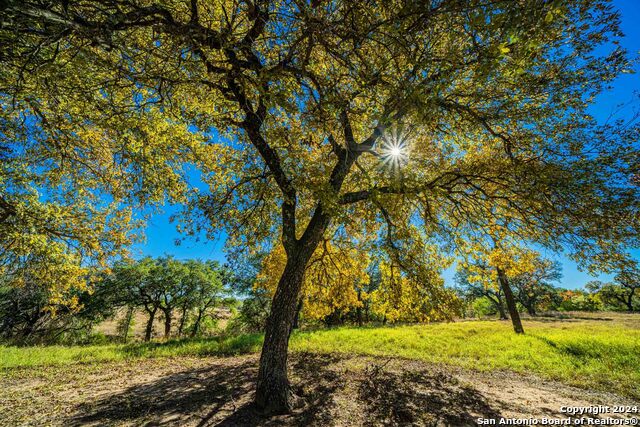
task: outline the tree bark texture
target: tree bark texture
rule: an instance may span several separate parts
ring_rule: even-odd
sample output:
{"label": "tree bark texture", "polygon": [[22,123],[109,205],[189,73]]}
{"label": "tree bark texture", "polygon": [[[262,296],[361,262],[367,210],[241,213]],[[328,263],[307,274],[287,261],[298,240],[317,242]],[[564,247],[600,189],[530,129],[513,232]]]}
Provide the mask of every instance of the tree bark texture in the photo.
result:
{"label": "tree bark texture", "polygon": [[289,255],[286,265],[273,298],[271,313],[267,320],[265,335],[260,361],[255,402],[266,415],[289,413],[293,407],[294,397],[289,384],[287,374],[287,364],[288,342],[296,313],[306,265],[315,247]]}

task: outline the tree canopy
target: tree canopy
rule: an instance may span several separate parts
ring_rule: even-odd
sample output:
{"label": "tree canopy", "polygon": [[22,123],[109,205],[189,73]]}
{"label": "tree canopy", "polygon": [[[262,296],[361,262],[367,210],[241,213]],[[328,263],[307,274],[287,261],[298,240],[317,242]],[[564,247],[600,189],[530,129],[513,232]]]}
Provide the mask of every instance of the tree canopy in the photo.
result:
{"label": "tree canopy", "polygon": [[597,294],[602,302],[610,307],[615,308],[621,307],[630,312],[636,311],[640,309],[640,272],[637,267],[624,270],[615,275],[613,282],[604,283],[600,281],[592,281],[586,284],[586,288],[592,292]]}
{"label": "tree canopy", "polygon": [[[493,251],[496,236],[506,247],[528,241],[557,250],[565,249],[580,263],[595,270],[612,270],[627,262],[629,247],[638,247],[638,185],[633,179],[638,170],[638,127],[617,122],[599,126],[585,109],[616,75],[629,69],[630,60],[616,42],[621,35],[616,11],[604,0],[565,2],[355,1],[191,0],[7,1],[2,12],[0,89],[4,126],[2,148],[15,160],[26,149],[34,155],[23,166],[37,174],[58,174],[66,182],[82,176],[86,197],[103,190],[115,204],[159,203],[169,196],[186,204],[186,231],[227,229],[230,244],[253,248],[282,245],[286,258],[267,323],[256,401],[270,413],[289,409],[291,404],[286,372],[286,347],[305,270],[322,240],[345,236],[363,250],[375,242],[408,279],[438,286],[423,265],[435,246],[451,254],[479,247]],[[34,184],[9,184],[2,194],[2,226],[18,218],[11,210]],[[208,191],[187,191],[186,170],[195,165]]]}

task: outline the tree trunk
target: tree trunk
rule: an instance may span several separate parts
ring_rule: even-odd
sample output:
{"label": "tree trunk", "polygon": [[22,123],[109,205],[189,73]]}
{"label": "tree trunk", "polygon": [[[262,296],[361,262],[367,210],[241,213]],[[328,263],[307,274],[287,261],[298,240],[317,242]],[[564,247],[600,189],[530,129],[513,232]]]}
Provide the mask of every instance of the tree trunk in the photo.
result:
{"label": "tree trunk", "polygon": [[329,327],[340,325],[343,323],[342,316],[341,312],[337,309],[331,313],[324,318],[323,320],[326,326]]}
{"label": "tree trunk", "polygon": [[[358,306],[356,310],[356,317],[357,325],[361,328],[363,323],[362,318],[362,306]],[[360,290],[359,288],[357,293],[358,299],[358,301],[362,304],[361,288]]]}
{"label": "tree trunk", "polygon": [[628,296],[626,304],[627,304],[628,312],[633,312],[634,310],[633,303],[633,299],[635,292],[635,288],[633,288],[630,292],[629,296]]}
{"label": "tree trunk", "polygon": [[149,318],[147,322],[145,333],[145,341],[147,342],[151,340],[153,325],[154,320],[157,309],[157,308],[152,309],[154,310],[148,310]]}
{"label": "tree trunk", "polygon": [[299,327],[299,319],[301,310],[303,306],[303,300],[304,299],[300,298],[297,306],[293,324],[292,327],[292,329],[298,329]]}
{"label": "tree trunk", "polygon": [[163,311],[164,313],[164,338],[167,339],[170,337],[172,322],[172,311],[171,309],[167,309]]}
{"label": "tree trunk", "polygon": [[134,308],[132,307],[128,307],[127,309],[124,328],[123,335],[123,339],[124,343],[127,343],[129,332],[130,327],[131,329],[131,324],[133,317]]}
{"label": "tree trunk", "polygon": [[26,326],[21,332],[21,340],[26,341],[32,334],[34,331],[37,318],[34,322],[34,318],[31,317],[30,316]]}
{"label": "tree trunk", "polygon": [[508,319],[508,317],[505,310],[504,305],[500,300],[497,304],[498,309],[500,318],[500,320],[504,320]]}
{"label": "tree trunk", "polygon": [[521,334],[525,332],[524,331],[519,314],[517,310],[516,303],[506,275],[502,269],[497,268],[497,272],[499,281],[502,289],[504,293],[506,304],[509,311],[513,326],[514,330],[517,334]]}
{"label": "tree trunk", "polygon": [[187,314],[187,308],[185,304],[182,309],[178,332],[178,336],[182,338],[185,323]]}
{"label": "tree trunk", "polygon": [[[261,354],[255,401],[257,405],[266,414],[281,414],[290,412],[293,407],[293,397],[287,376],[287,358],[288,342],[296,311],[300,291],[302,286],[304,271],[310,255],[298,253],[293,257],[289,256],[284,270],[273,298],[271,312],[267,320],[264,341]],[[315,248],[310,248],[312,253]]]}
{"label": "tree trunk", "polygon": [[198,315],[194,323],[191,334],[191,337],[195,337],[199,331],[200,325],[200,324],[204,310],[200,307],[198,309]]}
{"label": "tree trunk", "polygon": [[27,318],[26,325],[22,330],[20,336],[21,334],[21,339],[24,341],[28,340],[29,338],[33,333],[38,320],[39,319],[38,312],[37,312],[32,315],[27,315]]}
{"label": "tree trunk", "polygon": [[485,297],[489,299],[494,306],[498,311],[500,320],[505,320],[509,318],[506,314],[503,301],[500,294],[498,293],[487,292],[486,294],[485,292]]}
{"label": "tree trunk", "polygon": [[529,315],[535,317],[537,314],[535,310],[535,304],[531,303],[526,306],[527,311]]}

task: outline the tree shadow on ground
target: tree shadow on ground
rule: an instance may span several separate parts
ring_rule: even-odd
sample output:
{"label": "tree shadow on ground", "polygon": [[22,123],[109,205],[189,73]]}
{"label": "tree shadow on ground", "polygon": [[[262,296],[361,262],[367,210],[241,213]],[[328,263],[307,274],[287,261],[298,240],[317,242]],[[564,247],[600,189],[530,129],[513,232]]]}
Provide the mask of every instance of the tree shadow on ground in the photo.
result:
{"label": "tree shadow on ground", "polygon": [[293,392],[298,397],[297,407],[290,415],[284,416],[267,418],[263,417],[253,403],[249,401],[232,414],[214,425],[221,427],[244,426],[298,425],[303,426],[319,425],[323,426],[332,425],[333,413],[333,399],[340,390],[344,388],[347,378],[339,372],[331,369],[344,358],[336,355],[324,355],[308,353],[301,353],[292,358],[291,368],[293,375]]}
{"label": "tree shadow on ground", "polygon": [[291,369],[295,392],[303,404],[288,415],[268,418],[262,416],[252,403],[257,366],[257,358],[233,359],[218,359],[209,367],[178,372],[144,384],[136,385],[93,402],[80,404],[68,425],[102,425],[125,424],[153,426],[173,425],[210,426],[261,426],[284,425],[298,426],[357,425],[446,425],[458,426],[473,425],[478,417],[496,418],[500,415],[477,390],[460,384],[451,376],[422,369],[388,368],[366,362],[366,367],[356,367],[349,365],[351,357],[333,355],[297,354],[292,357]]}
{"label": "tree shadow on ground", "polygon": [[109,425],[124,422],[131,422],[137,425],[159,426],[164,425],[180,425],[198,420],[206,420],[198,414],[205,408],[211,413],[215,413],[227,406],[234,407],[234,401],[251,392],[256,372],[254,359],[237,364],[215,363],[208,367],[178,372],[147,383],[133,386],[123,391],[92,402],[85,402],[77,407],[77,413],[72,419],[69,425],[78,426],[91,424],[100,425]]}
{"label": "tree shadow on ground", "polygon": [[359,399],[365,403],[369,419],[365,421],[364,425],[418,425],[449,426],[475,426],[479,417],[496,419],[500,417],[499,412],[490,405],[481,393],[469,386],[460,384],[456,378],[441,372],[408,371],[392,372],[385,370],[383,365],[370,365],[365,370],[365,377],[359,388]]}
{"label": "tree shadow on ground", "polygon": [[602,315],[586,315],[574,312],[541,312],[533,316],[523,313],[521,315],[522,319],[525,320],[545,322],[575,322],[584,320],[595,321],[600,321],[611,322],[615,320],[613,317]]}

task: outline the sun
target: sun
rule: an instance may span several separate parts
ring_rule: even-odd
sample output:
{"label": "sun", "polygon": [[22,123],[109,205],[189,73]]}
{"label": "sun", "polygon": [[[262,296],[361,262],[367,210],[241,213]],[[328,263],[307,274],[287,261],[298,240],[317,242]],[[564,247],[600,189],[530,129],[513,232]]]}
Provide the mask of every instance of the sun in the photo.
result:
{"label": "sun", "polygon": [[382,136],[382,142],[379,154],[382,161],[382,165],[393,173],[398,173],[402,167],[406,166],[409,160],[409,154],[410,150],[408,134],[407,133],[397,129],[393,129]]}

